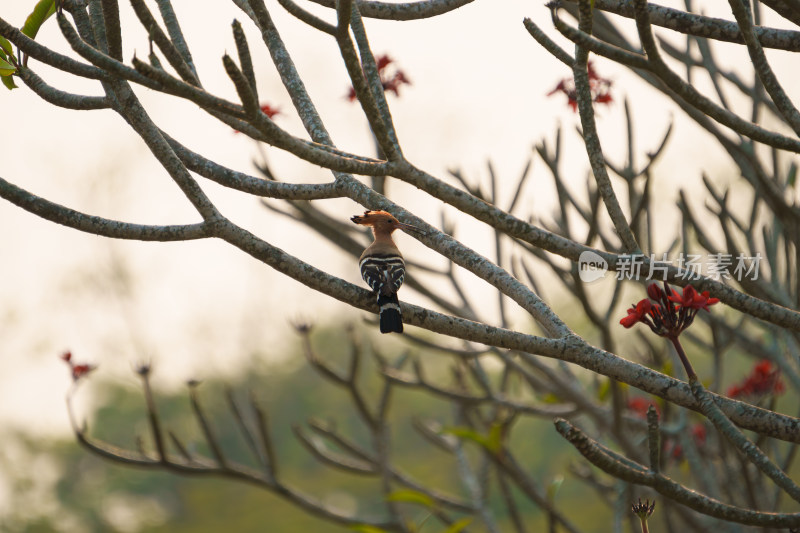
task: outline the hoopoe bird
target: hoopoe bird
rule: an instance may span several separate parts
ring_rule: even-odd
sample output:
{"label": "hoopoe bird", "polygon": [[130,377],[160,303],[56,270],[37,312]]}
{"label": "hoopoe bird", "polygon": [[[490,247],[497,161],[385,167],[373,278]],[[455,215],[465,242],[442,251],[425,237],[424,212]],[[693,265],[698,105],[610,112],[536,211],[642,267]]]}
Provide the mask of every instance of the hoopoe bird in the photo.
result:
{"label": "hoopoe bird", "polygon": [[402,318],[397,293],[404,280],[405,266],[402,255],[391,237],[393,231],[400,229],[424,233],[417,227],[400,222],[388,212],[367,210],[362,217],[358,215],[351,217],[351,221],[357,224],[373,227],[374,242],[364,250],[359,259],[359,267],[363,279],[377,295],[377,302],[380,309],[380,333],[403,332]]}

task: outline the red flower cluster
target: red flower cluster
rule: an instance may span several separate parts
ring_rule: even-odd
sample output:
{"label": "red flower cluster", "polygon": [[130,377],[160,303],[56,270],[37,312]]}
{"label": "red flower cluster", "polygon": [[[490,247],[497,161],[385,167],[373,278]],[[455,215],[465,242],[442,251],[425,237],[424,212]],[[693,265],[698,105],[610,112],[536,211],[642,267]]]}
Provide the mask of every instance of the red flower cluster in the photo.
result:
{"label": "red flower cluster", "polygon": [[[398,68],[389,69],[388,67],[395,62],[390,56],[383,54],[375,58],[377,69],[379,73],[381,82],[384,92],[392,92],[399,97],[399,86],[406,84],[411,85],[411,83],[402,70]],[[348,100],[352,102],[356,99],[356,94],[355,89],[351,87],[347,96]]]}
{"label": "red flower cluster", "polygon": [[756,364],[750,374],[741,383],[733,385],[728,389],[727,394],[730,398],[737,399],[747,398],[752,399],[758,399],[764,396],[772,394],[777,395],[782,394],[785,390],[785,386],[783,382],[780,378],[780,368],[773,368],[772,362],[768,360],[762,360]]}
{"label": "red flower cluster", "polygon": [[73,381],[77,381],[81,378],[87,375],[97,367],[95,365],[83,364],[75,364],[72,360],[72,353],[69,351],[67,351],[61,355],[61,359],[67,363],[70,368]]}
{"label": "red flower cluster", "polygon": [[275,116],[281,113],[277,107],[273,107],[269,104],[262,104],[259,109],[271,119]]}
{"label": "red flower cluster", "polygon": [[675,339],[687,328],[691,325],[697,312],[701,310],[709,311],[708,307],[719,302],[718,298],[711,298],[708,291],[698,293],[691,285],[687,285],[680,294],[665,281],[663,290],[655,283],[650,284],[647,289],[649,299],[643,299],[627,311],[628,315],[620,320],[620,324],[626,328],[630,328],[639,322],[646,324],[653,332],[660,336]]}
{"label": "red flower cluster", "polygon": [[652,405],[660,417],[660,410],[655,403],[641,396],[637,396],[628,399],[627,404],[627,409],[631,410],[638,416],[646,420],[648,409]]}
{"label": "red flower cluster", "polygon": [[[591,96],[594,103],[610,104],[613,100],[610,90],[612,84],[612,80],[599,76],[596,72],[590,60],[587,65]],[[569,77],[561,80],[552,91],[547,94],[547,97],[557,93],[562,93],[566,95],[568,99],[568,104],[573,111],[577,111],[577,107],[576,90],[573,78]]]}

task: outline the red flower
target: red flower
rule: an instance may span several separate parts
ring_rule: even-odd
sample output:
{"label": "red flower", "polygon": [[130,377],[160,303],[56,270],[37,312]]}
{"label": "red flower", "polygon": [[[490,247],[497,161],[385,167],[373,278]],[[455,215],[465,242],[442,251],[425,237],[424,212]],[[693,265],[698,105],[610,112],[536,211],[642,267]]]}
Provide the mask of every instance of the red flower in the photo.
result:
{"label": "red flower", "polygon": [[652,405],[660,416],[660,411],[657,405],[651,401],[641,396],[637,396],[628,399],[627,404],[627,408],[642,418],[646,418],[649,407]]}
{"label": "red flower", "polygon": [[[587,71],[589,79],[589,84],[592,101],[601,104],[609,104],[614,101],[610,91],[612,81],[597,74],[591,61],[587,64]],[[571,107],[573,111],[577,111],[577,94],[573,78],[568,77],[559,81],[555,88],[546,95],[550,96],[557,93],[563,93],[568,99],[567,103]]]}
{"label": "red flower", "polygon": [[277,115],[281,113],[277,107],[273,107],[269,104],[262,104],[259,109],[270,118],[270,119]]}
{"label": "red flower", "polygon": [[620,324],[626,328],[630,328],[637,323],[644,320],[647,314],[651,312],[652,306],[651,302],[647,299],[644,299],[637,303],[635,307],[628,309],[628,315],[620,320]]}
{"label": "red flower", "polygon": [[780,378],[780,368],[773,369],[772,361],[766,360],[760,360],[753,368],[750,374],[741,383],[732,385],[727,392],[728,396],[735,399],[747,398],[752,399],[759,399],[764,396],[772,394],[777,395],[782,394],[785,390],[785,386],[783,382]]}
{"label": "red flower", "polygon": [[72,360],[72,355],[70,351],[66,351],[59,357],[66,362],[70,369],[73,381],[77,381],[81,378],[87,375],[96,368],[96,365],[84,364],[75,364]]}
{"label": "red flower", "polygon": [[[401,69],[395,67],[394,72],[390,72],[389,65],[394,64],[394,60],[386,54],[382,54],[375,58],[376,65],[384,92],[392,92],[399,97],[399,90],[400,86],[406,84],[411,85],[410,81]],[[355,90],[352,86],[348,92],[347,99],[352,102],[356,99],[356,94]]]}
{"label": "red flower", "polygon": [[77,380],[86,375],[92,371],[96,368],[96,366],[87,364],[81,364],[72,366],[72,374],[73,380],[77,381]]}
{"label": "red flower", "polygon": [[567,83],[569,80],[569,78],[564,78],[558,83],[554,89],[548,92],[546,96],[551,96],[558,92],[562,92],[566,93],[570,90],[567,87]]}
{"label": "red flower", "polygon": [[379,72],[384,70],[389,64],[393,63],[393,59],[386,54],[382,54],[376,58],[376,65]]}
{"label": "red flower", "polygon": [[719,298],[709,298],[709,291],[703,291],[702,293],[698,293],[690,284],[683,288],[683,292],[680,296],[677,291],[673,290],[669,296],[669,300],[674,302],[678,305],[685,308],[698,310],[703,309],[709,311],[708,306],[713,305],[719,302]]}
{"label": "red flower", "polygon": [[603,79],[597,74],[592,61],[588,61],[587,64],[587,73],[590,80],[598,80]]}
{"label": "red flower", "polygon": [[[693,439],[695,445],[698,449],[702,449],[706,442],[707,435],[705,426],[701,423],[695,423],[690,429],[690,433]],[[683,450],[681,445],[669,438],[665,443],[665,449],[668,453],[670,457],[676,460],[679,460],[683,458]]]}
{"label": "red flower", "polygon": [[672,289],[668,295],[669,300],[675,303],[680,306],[691,307],[696,291],[691,285],[687,285],[683,290],[682,294],[679,294],[676,290]]}
{"label": "red flower", "polygon": [[707,438],[707,434],[705,426],[701,423],[697,423],[691,428],[691,433],[695,442],[698,447],[702,447],[705,443]]}
{"label": "red flower", "polygon": [[[274,107],[270,103],[265,103],[260,106],[260,110],[265,114],[271,119],[275,116],[281,114],[280,108]],[[235,135],[241,132],[237,130],[234,130]]]}
{"label": "red flower", "polygon": [[650,299],[657,302],[661,301],[664,295],[664,291],[659,286],[657,283],[652,283],[647,286],[647,293]]}
{"label": "red flower", "polygon": [[696,314],[701,309],[709,311],[708,307],[719,302],[718,298],[710,298],[708,290],[700,294],[689,284],[679,293],[671,288],[668,283],[664,282],[664,290],[654,282],[647,287],[648,300],[642,300],[635,307],[628,310],[628,315],[619,321],[627,329],[639,322],[645,323],[656,335],[675,339],[692,324]]}
{"label": "red flower", "polygon": [[578,108],[578,103],[574,96],[575,95],[568,95],[568,104],[572,110],[573,112],[577,112]]}
{"label": "red flower", "polygon": [[594,101],[597,103],[609,104],[613,102],[613,98],[611,94],[609,93],[605,93],[599,95],[594,98]]}
{"label": "red flower", "polygon": [[382,80],[382,85],[385,91],[389,92],[393,92],[397,96],[399,96],[399,87],[404,84],[409,84],[411,83],[405,75],[403,71],[398,70],[392,77],[391,79],[386,80]]}
{"label": "red flower", "polygon": [[708,296],[710,295],[709,291],[704,291],[701,293],[695,293],[694,301],[692,303],[692,307],[695,309],[701,309],[709,311],[708,306],[716,304],[720,301],[718,298],[712,298]]}

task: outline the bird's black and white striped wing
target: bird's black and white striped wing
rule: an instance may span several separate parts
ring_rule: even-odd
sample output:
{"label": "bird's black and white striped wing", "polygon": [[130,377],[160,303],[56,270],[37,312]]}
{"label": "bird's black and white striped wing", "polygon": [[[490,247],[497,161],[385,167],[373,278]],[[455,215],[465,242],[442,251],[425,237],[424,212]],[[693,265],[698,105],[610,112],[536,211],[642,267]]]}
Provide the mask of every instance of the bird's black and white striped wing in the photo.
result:
{"label": "bird's black and white striped wing", "polygon": [[369,256],[362,259],[359,266],[362,277],[367,284],[371,287],[373,291],[379,294],[384,293],[396,293],[404,281],[405,267],[402,257],[395,255],[388,255],[386,256]]}

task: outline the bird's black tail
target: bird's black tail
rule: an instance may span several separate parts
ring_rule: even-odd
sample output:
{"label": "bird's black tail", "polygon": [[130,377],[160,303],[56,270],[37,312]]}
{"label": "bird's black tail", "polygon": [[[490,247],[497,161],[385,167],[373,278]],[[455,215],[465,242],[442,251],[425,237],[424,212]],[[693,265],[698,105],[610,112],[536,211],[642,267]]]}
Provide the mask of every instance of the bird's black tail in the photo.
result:
{"label": "bird's black tail", "polygon": [[399,333],[403,333],[403,326],[401,313],[398,299],[396,294],[391,294],[387,295],[379,294],[377,303],[380,309],[380,329],[381,333],[395,332]]}

